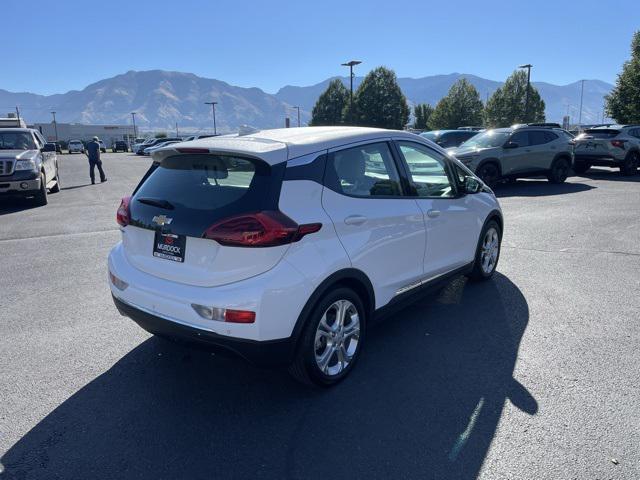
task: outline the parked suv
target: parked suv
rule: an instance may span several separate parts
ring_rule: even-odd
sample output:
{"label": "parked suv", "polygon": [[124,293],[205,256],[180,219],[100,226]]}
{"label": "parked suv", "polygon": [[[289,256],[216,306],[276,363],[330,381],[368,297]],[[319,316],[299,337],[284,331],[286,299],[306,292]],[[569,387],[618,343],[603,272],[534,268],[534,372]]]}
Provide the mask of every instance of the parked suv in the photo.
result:
{"label": "parked suv", "polygon": [[619,168],[623,175],[636,175],[640,160],[640,125],[609,125],[587,129],[575,138],[575,158],[574,171],[579,174],[585,173],[592,165],[607,166]]}
{"label": "parked suv", "polygon": [[466,129],[466,126],[465,129],[451,130],[439,130],[420,133],[420,135],[434,142],[443,148],[457,147],[477,134],[479,132],[475,130]]}
{"label": "parked suv", "polygon": [[47,143],[38,130],[23,128],[1,128],[0,133],[0,197],[11,196],[26,197],[33,196],[38,205],[47,205],[47,188],[52,194],[60,191],[60,181],[55,143]]}
{"label": "parked suv", "polygon": [[123,199],[117,213],[123,239],[111,250],[108,261],[110,287],[117,308],[151,333],[225,349],[258,363],[288,365],[295,378],[325,387],[339,381],[351,371],[366,341],[367,326],[376,315],[462,272],[478,280],[492,277],[499,258],[503,222],[500,207],[492,191],[459,162],[428,141],[408,132],[352,127],[309,127],[252,132],[246,135],[217,137],[166,146],[152,153],[153,163],[132,195]]}
{"label": "parked suv", "polygon": [[112,146],[112,152],[116,153],[116,152],[120,151],[124,152],[128,152],[128,146],[127,142],[123,141],[115,141]]}
{"label": "parked suv", "polygon": [[83,153],[85,152],[85,148],[83,143],[79,140],[70,140],[68,143],[68,150],[69,154],[76,153]]}
{"label": "parked suv", "polygon": [[563,129],[551,126],[539,126],[519,125],[515,127],[488,130],[473,137],[452,152],[459,160],[478,175],[486,184],[493,186],[502,179],[512,179],[536,176],[546,176],[551,183],[563,183],[571,171],[573,160],[573,147],[571,135]]}
{"label": "parked suv", "polygon": [[160,143],[171,141],[175,141],[179,142],[184,141],[179,137],[167,137],[163,138],[157,138],[151,139],[139,145],[135,153],[139,155],[144,155],[144,150],[147,148],[152,147]]}

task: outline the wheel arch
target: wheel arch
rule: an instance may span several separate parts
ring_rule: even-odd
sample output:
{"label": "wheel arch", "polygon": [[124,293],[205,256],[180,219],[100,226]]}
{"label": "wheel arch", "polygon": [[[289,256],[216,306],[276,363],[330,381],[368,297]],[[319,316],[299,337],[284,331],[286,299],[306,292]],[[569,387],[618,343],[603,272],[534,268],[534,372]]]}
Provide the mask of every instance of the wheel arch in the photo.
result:
{"label": "wheel arch", "polygon": [[503,174],[501,164],[499,159],[497,158],[491,157],[486,159],[481,160],[477,167],[476,166],[475,172],[479,171],[481,167],[487,164],[492,163],[497,167],[501,177]]}
{"label": "wheel arch", "polygon": [[298,317],[291,336],[294,345],[293,352],[297,349],[298,342],[307,320],[322,297],[331,290],[337,287],[342,286],[352,289],[358,294],[365,306],[367,320],[371,319],[375,308],[375,293],[371,282],[366,274],[359,269],[351,268],[346,268],[333,273],[322,282],[313,292],[310,296]]}

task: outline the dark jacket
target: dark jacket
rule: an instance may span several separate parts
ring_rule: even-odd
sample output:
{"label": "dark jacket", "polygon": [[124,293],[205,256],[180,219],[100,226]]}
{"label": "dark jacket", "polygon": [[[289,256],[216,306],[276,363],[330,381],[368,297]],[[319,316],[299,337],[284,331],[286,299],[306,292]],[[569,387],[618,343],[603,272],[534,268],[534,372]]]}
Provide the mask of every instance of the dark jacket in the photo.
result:
{"label": "dark jacket", "polygon": [[100,161],[100,146],[98,142],[94,140],[94,141],[89,142],[86,147],[87,155],[90,163],[91,162],[95,162]]}

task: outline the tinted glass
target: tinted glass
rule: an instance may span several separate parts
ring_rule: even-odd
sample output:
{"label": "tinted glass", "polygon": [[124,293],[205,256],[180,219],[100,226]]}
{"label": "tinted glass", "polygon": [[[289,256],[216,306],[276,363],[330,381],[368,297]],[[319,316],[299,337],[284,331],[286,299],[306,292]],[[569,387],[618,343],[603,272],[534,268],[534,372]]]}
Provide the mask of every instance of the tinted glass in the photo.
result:
{"label": "tinted glass", "polygon": [[551,142],[559,138],[558,135],[552,132],[544,132],[546,142]]}
{"label": "tinted glass", "polygon": [[446,165],[446,160],[438,153],[422,145],[410,142],[398,142],[400,150],[408,167],[410,176],[410,180],[416,191],[419,197],[450,197],[455,195],[455,191],[447,174]]}
{"label": "tinted glass", "polygon": [[509,141],[518,144],[519,147],[524,147],[529,145],[528,132],[517,132],[513,135],[512,135]]}
{"label": "tinted glass", "polygon": [[30,132],[9,132],[11,131],[4,132],[0,131],[0,150],[32,150],[38,148]]}
{"label": "tinted glass", "polygon": [[327,186],[340,193],[348,195],[361,197],[392,196],[401,195],[399,176],[394,161],[387,143],[375,143],[338,151],[330,155],[326,181]]}
{"label": "tinted glass", "polygon": [[264,162],[256,160],[230,156],[212,155],[179,155],[166,158],[160,164],[148,177],[136,192],[130,204],[133,225],[154,229],[152,219],[154,215],[164,214],[174,219],[169,227],[173,233],[180,233],[193,236],[201,236],[204,231],[216,221],[234,215],[274,208],[271,199],[275,186],[280,184],[281,175],[277,178],[272,177],[272,168]]}
{"label": "tinted glass", "polygon": [[529,141],[530,145],[539,145],[547,143],[549,141],[547,135],[546,137],[546,132],[542,131],[530,131],[529,134]]}
{"label": "tinted glass", "polygon": [[620,132],[620,130],[612,129],[588,129],[583,133],[585,134],[578,136],[583,139],[585,135],[586,136],[597,139],[608,139],[616,137]]}

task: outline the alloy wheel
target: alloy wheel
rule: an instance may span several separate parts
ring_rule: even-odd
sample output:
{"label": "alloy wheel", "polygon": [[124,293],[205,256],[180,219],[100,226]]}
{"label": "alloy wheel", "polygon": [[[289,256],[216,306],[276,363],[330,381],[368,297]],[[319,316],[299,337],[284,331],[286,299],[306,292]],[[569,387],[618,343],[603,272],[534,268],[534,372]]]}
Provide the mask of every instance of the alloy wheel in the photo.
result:
{"label": "alloy wheel", "polygon": [[323,314],[316,330],[314,347],[316,364],[322,373],[328,376],[335,376],[344,371],[353,360],[357,350],[360,337],[360,318],[356,306],[349,300],[341,299],[331,304]]}
{"label": "alloy wheel", "polygon": [[499,252],[499,234],[495,228],[491,227],[486,232],[483,239],[481,250],[481,257],[480,255],[482,271],[486,274],[491,274],[496,265]]}

